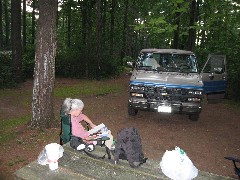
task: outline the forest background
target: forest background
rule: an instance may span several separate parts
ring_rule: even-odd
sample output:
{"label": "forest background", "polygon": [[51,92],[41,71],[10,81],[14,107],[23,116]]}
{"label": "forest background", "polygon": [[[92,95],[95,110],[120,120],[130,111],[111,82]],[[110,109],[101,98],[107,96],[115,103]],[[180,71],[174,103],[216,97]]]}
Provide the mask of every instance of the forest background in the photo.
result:
{"label": "forest background", "polygon": [[[37,149],[52,138],[58,139],[59,133],[59,107],[63,99],[70,96],[77,97],[82,93],[89,95],[97,91],[100,95],[114,91],[118,92],[122,87],[113,83],[114,79],[105,82],[100,80],[114,77],[123,72],[127,61],[136,60],[140,50],[144,48],[170,48],[190,50],[196,54],[200,71],[209,54],[224,54],[227,58],[228,85],[227,92],[227,101],[232,100],[240,102],[240,13],[240,0],[118,0],[0,0],[0,85],[1,107],[2,113],[0,135],[0,142],[3,148],[0,165],[5,168],[2,172],[12,171],[36,158],[36,152],[33,148]],[[219,158],[210,154],[208,162],[214,162],[215,172],[220,174],[226,170],[222,157],[233,152],[237,136],[233,136],[232,132],[238,133],[238,113],[234,113],[234,107],[222,109],[218,105],[214,106],[208,105],[207,112],[199,126],[193,125],[205,130],[199,132],[203,143],[211,141],[213,145],[208,145]],[[97,117],[103,110],[93,111],[91,115],[100,121],[108,119],[116,128],[115,132],[121,127],[116,125],[127,122],[124,115],[124,107],[119,103],[119,109],[123,110],[116,113],[116,109],[110,112],[108,107],[107,112],[114,113],[117,118],[111,121],[111,114],[101,118]],[[209,153],[209,148],[202,149],[202,143],[198,143],[201,155],[197,154],[202,169],[212,172],[213,164],[202,164],[202,157],[208,157]],[[184,130],[188,127],[195,129],[186,121],[186,128],[179,125],[177,117],[170,126],[162,126],[162,134],[168,135],[178,127]],[[103,105],[107,104],[111,106],[115,101],[107,101],[112,98],[116,100],[114,96],[108,96],[100,102],[101,106],[95,103],[95,95],[87,100],[99,108]],[[74,85],[74,79],[87,79],[87,81],[81,80],[79,85]],[[32,101],[28,87],[33,85]],[[191,133],[186,134],[190,137],[186,144],[194,140]],[[222,168],[215,166],[216,158],[220,163]],[[170,139],[164,138],[167,142],[174,142],[171,135]],[[60,78],[62,83],[55,81],[55,76]],[[152,148],[148,148],[148,153],[153,155]],[[191,143],[192,152],[197,152],[195,148]],[[141,126],[145,128],[146,124],[145,118]],[[32,131],[32,128],[39,129],[45,131]],[[32,103],[32,117],[29,110]],[[99,86],[98,82],[103,82],[103,86]],[[16,87],[16,91],[8,90]],[[149,142],[150,146],[157,143]],[[228,147],[228,152],[222,147]],[[53,107],[57,113],[55,117]],[[233,143],[233,146],[229,146],[229,142]],[[155,123],[151,128],[157,127]],[[95,108],[89,108],[88,112]],[[218,119],[218,123],[212,120]],[[224,155],[220,153],[215,153],[223,151]],[[121,101],[126,101],[121,97]],[[123,120],[118,122],[118,118]],[[209,130],[210,126],[213,130]]]}
{"label": "forest background", "polygon": [[[56,53],[55,60],[53,68],[57,77],[99,79],[110,77],[114,77],[122,72],[127,61],[136,60],[140,50],[144,48],[170,48],[190,50],[196,53],[200,70],[207,58],[207,54],[223,54],[227,56],[228,85],[227,93],[229,98],[240,102],[240,50],[240,4],[238,0],[213,0],[209,1],[201,0],[174,0],[170,1],[160,0],[152,0],[150,1],[140,0],[55,0],[57,12],[56,19],[56,41]],[[41,23],[39,19],[39,4],[47,4],[46,0],[0,0],[0,88],[11,88],[16,87],[28,78],[33,78],[34,72],[34,67],[38,58],[36,54],[36,37],[38,26]],[[42,23],[46,30],[48,20],[44,19]],[[55,34],[42,30],[43,34]],[[48,9],[45,5],[46,12],[50,12],[54,9]],[[41,44],[47,48],[47,43]]]}

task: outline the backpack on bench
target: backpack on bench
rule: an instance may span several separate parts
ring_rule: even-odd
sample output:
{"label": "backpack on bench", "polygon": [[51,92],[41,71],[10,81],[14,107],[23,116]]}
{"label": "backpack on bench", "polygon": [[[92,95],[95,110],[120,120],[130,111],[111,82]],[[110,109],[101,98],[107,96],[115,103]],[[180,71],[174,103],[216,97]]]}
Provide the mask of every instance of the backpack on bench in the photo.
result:
{"label": "backpack on bench", "polygon": [[[123,129],[117,133],[117,142],[115,147],[114,158],[115,163],[116,163],[120,160],[118,159],[126,160],[128,161],[130,166],[134,168],[137,167],[146,162],[147,158],[144,157],[144,154],[142,148],[141,139],[138,132],[136,128],[132,127],[127,128]],[[137,166],[133,163],[138,162]]]}

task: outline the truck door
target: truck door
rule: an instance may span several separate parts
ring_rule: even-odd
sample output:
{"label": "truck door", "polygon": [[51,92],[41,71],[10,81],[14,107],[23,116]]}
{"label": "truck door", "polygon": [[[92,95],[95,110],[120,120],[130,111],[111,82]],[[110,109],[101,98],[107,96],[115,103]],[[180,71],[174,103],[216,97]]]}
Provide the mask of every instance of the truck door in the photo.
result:
{"label": "truck door", "polygon": [[220,99],[224,98],[226,92],[227,84],[227,77],[226,60],[226,56],[224,55],[208,55],[208,58],[202,70],[201,75],[204,86],[204,92],[207,96],[208,100],[211,99]]}

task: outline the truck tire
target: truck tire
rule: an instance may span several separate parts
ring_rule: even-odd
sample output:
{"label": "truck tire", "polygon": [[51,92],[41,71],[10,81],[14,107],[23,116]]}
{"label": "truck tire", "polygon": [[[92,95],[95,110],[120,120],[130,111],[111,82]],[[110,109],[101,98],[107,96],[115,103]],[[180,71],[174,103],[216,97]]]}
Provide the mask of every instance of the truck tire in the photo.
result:
{"label": "truck tire", "polygon": [[132,116],[136,116],[138,111],[139,110],[135,109],[130,105],[128,105],[128,115]]}
{"label": "truck tire", "polygon": [[195,113],[197,114],[191,114],[189,115],[189,119],[193,121],[198,121],[199,117],[199,113]]}

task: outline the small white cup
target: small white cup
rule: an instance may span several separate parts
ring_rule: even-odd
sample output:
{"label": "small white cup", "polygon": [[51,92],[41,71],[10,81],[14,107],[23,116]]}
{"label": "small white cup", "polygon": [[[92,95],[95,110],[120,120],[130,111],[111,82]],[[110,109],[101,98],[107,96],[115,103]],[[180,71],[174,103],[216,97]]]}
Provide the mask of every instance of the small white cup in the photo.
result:
{"label": "small white cup", "polygon": [[50,170],[54,170],[58,169],[58,162],[50,162],[49,165]]}

